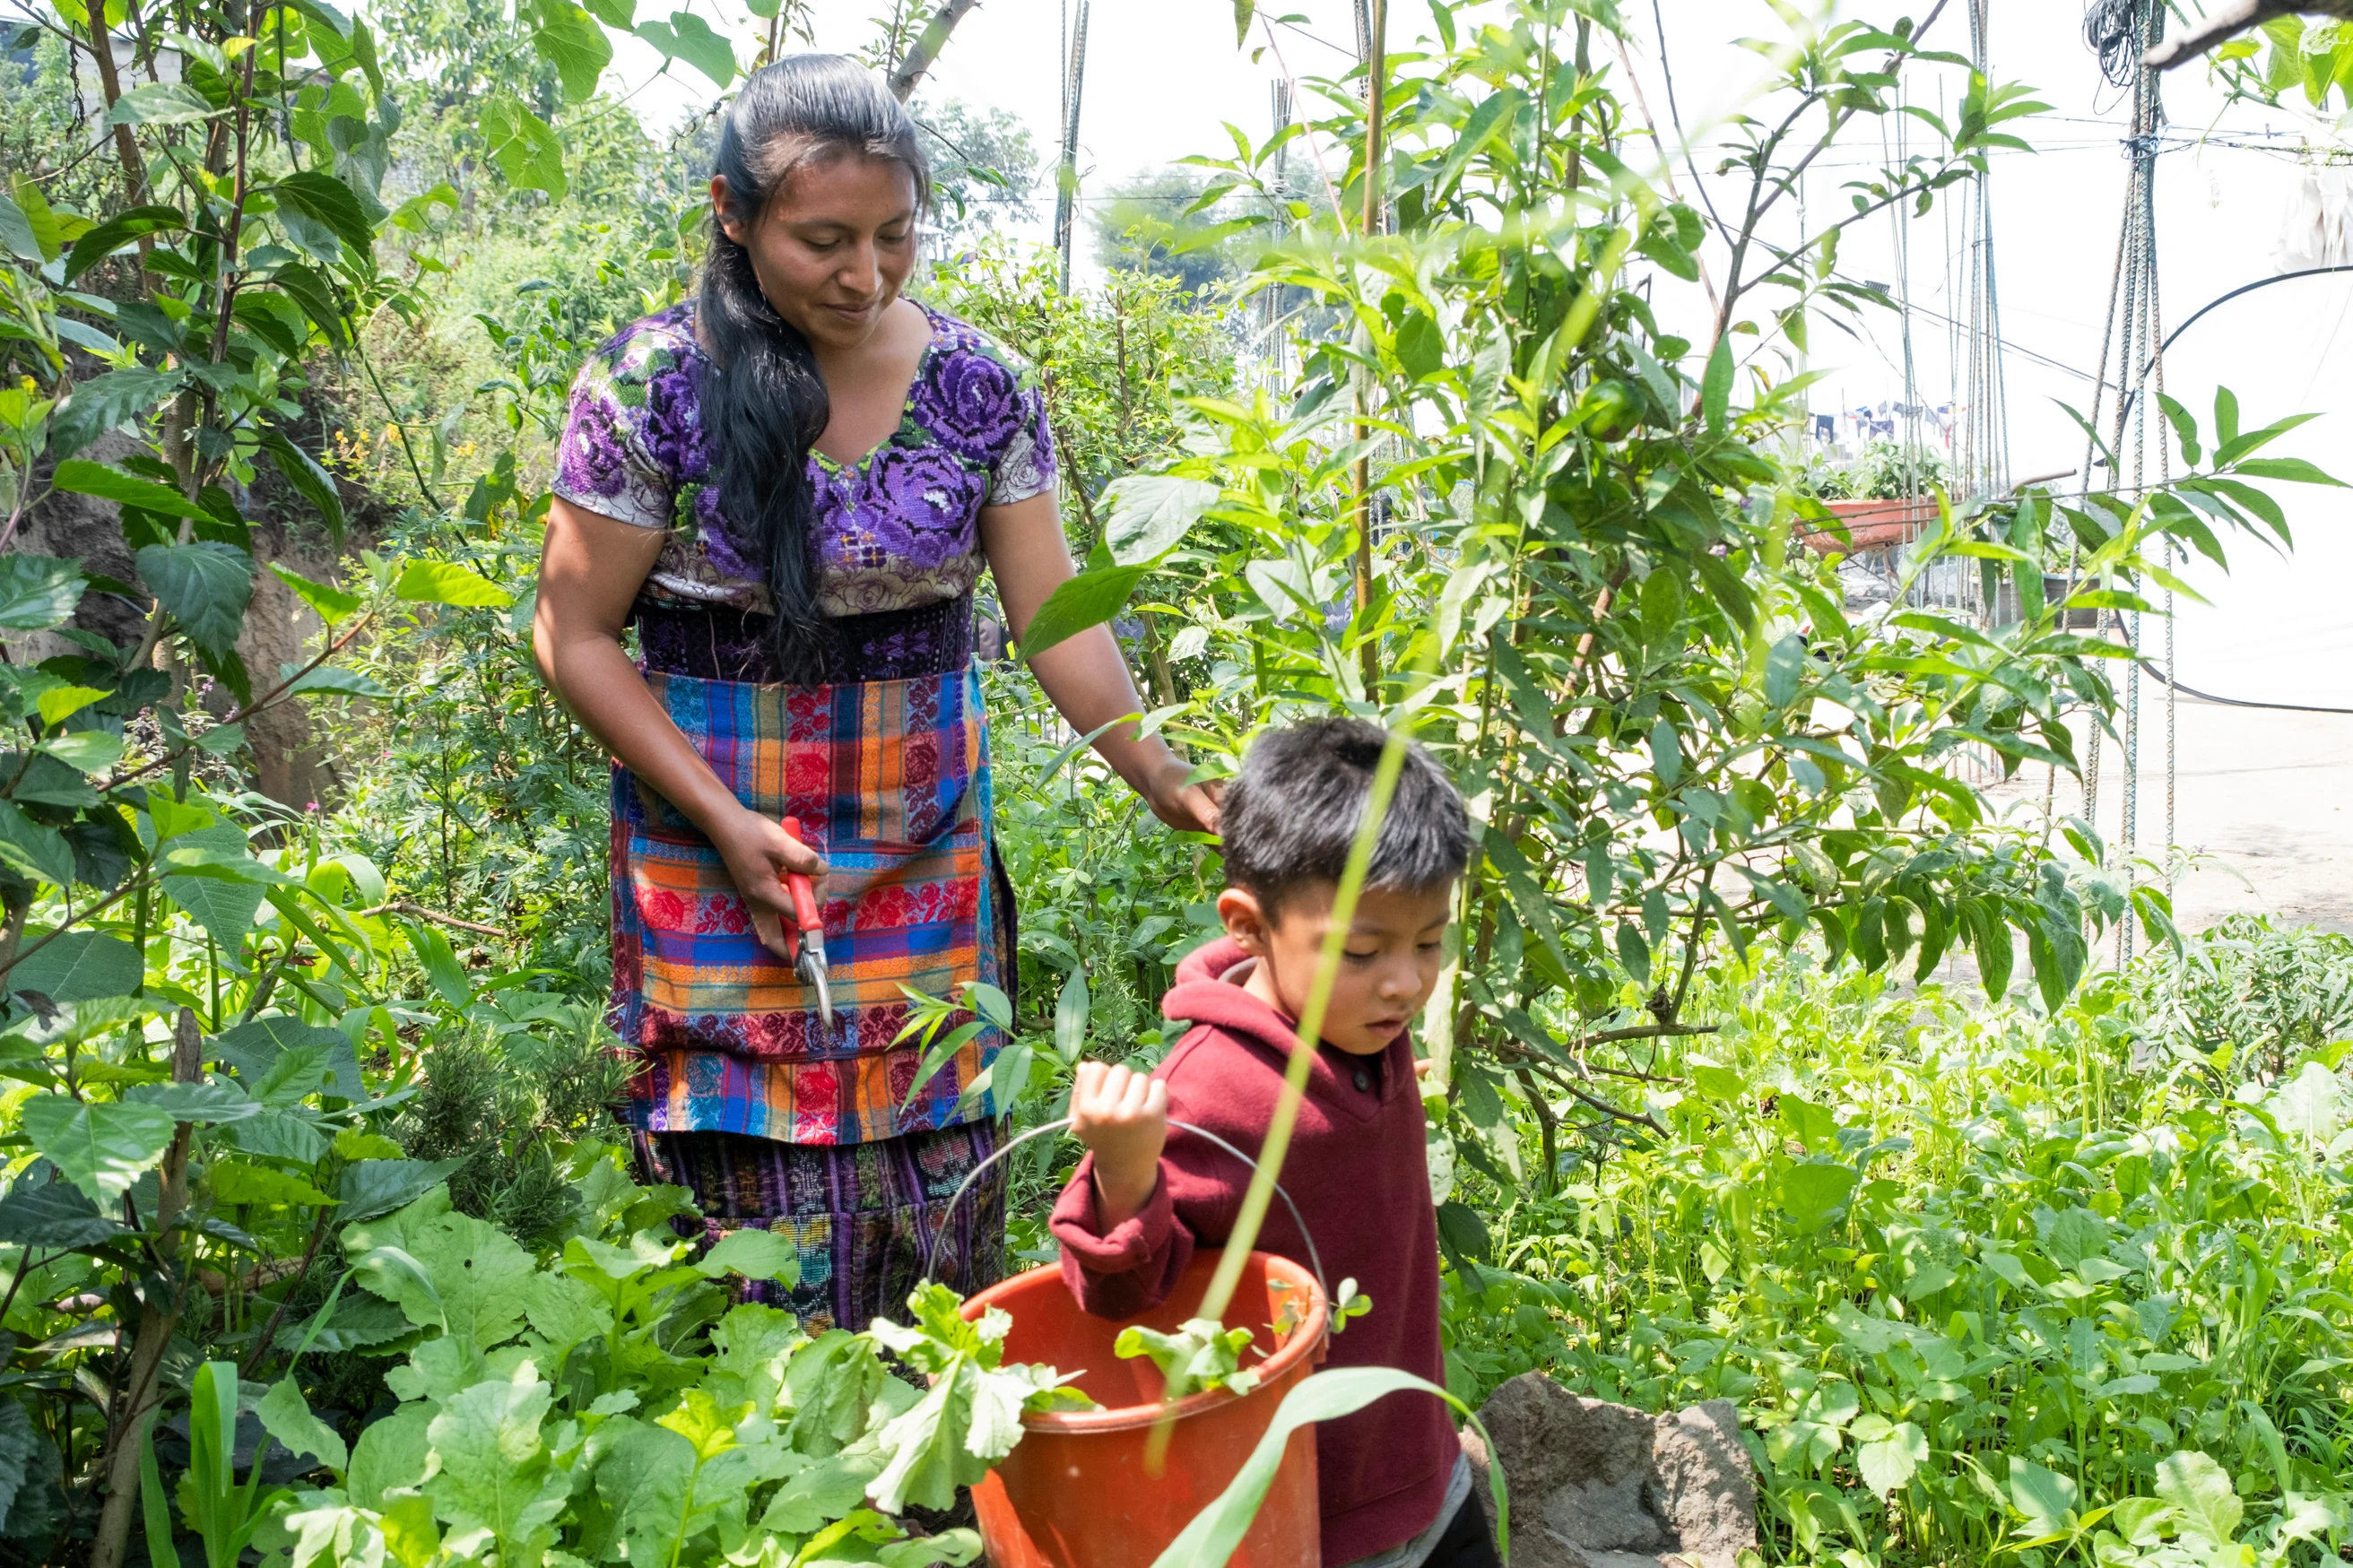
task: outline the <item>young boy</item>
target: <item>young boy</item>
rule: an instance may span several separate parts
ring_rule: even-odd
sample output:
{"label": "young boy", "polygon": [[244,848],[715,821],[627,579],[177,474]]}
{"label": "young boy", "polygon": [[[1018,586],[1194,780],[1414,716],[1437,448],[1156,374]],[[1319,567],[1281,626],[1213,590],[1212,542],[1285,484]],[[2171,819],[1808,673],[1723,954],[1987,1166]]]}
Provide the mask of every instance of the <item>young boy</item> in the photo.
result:
{"label": "young boy", "polygon": [[[1229,885],[1218,903],[1228,935],[1186,959],[1163,1012],[1192,1026],[1149,1079],[1123,1067],[1082,1064],[1072,1099],[1073,1132],[1091,1150],[1052,1214],[1066,1280],[1087,1311],[1111,1319],[1134,1316],[1162,1302],[1197,1250],[1224,1246],[1251,1173],[1229,1154],[1169,1123],[1189,1121],[1253,1152],[1262,1145],[1316,971],[1339,880],[1364,814],[1386,734],[1361,720],[1327,719],[1262,735],[1224,795],[1221,827]],[[1438,1249],[1425,1153],[1425,1127],[1409,1027],[1436,986],[1453,889],[1472,841],[1464,804],[1433,759],[1409,747],[1344,946],[1296,1130],[1279,1176],[1317,1245],[1330,1285],[1354,1277],[1373,1309],[1331,1342],[1326,1365],[1397,1367],[1442,1385]],[[1429,1394],[1397,1394],[1317,1429],[1323,1563],[1376,1568],[1483,1568],[1496,1561],[1446,1406]],[[1310,1254],[1281,1203],[1270,1208],[1257,1247],[1304,1263]]]}

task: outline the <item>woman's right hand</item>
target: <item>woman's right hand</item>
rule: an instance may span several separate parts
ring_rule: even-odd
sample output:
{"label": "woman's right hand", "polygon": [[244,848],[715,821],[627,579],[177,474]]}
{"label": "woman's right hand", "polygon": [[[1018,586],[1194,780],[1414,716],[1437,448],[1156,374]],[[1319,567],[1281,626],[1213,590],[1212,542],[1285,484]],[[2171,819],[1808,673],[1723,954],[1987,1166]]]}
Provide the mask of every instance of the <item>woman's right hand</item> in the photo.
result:
{"label": "woman's right hand", "polygon": [[747,908],[756,934],[765,947],[780,960],[789,962],[792,954],[784,938],[786,927],[798,924],[785,878],[787,872],[807,876],[820,910],[823,903],[823,884],[828,867],[815,849],[786,834],[780,823],[744,808],[710,835]]}
{"label": "woman's right hand", "polygon": [[1168,1102],[1166,1082],[1125,1067],[1084,1060],[1077,1068],[1071,1105],[1071,1133],[1093,1152],[1098,1226],[1106,1232],[1143,1210],[1158,1182],[1159,1162],[1166,1136]]}

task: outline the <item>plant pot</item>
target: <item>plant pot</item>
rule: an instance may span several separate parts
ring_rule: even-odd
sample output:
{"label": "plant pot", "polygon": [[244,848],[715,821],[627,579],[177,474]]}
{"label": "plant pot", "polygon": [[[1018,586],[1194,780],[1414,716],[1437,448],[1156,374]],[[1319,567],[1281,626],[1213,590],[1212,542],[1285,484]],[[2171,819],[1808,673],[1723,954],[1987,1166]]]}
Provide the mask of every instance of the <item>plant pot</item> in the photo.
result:
{"label": "plant pot", "polygon": [[1844,542],[1827,528],[1801,525],[1800,541],[1817,552],[1847,553],[1899,546],[1924,531],[1936,517],[1936,504],[1932,497],[1889,500],[1872,499],[1832,500],[1822,504],[1846,525],[1852,542]]}
{"label": "plant pot", "polygon": [[[1193,1518],[1224,1490],[1270,1426],[1282,1398],[1323,1360],[1327,1303],[1312,1273],[1284,1258],[1252,1251],[1224,1319],[1229,1327],[1251,1326],[1265,1360],[1243,1363],[1261,1376],[1249,1394],[1208,1391],[1163,1407],[1161,1375],[1148,1358],[1120,1359],[1112,1347],[1130,1322],[1169,1332],[1196,1313],[1221,1254],[1198,1254],[1162,1308],[1123,1322],[1092,1317],[1081,1309],[1053,1267],[1035,1268],[972,1297],[962,1310],[971,1320],[994,1305],[1012,1315],[1005,1359],[1085,1369],[1073,1379],[1102,1408],[1026,1415],[1022,1440],[972,1492],[991,1568],[1147,1568]],[[1263,1505],[1230,1563],[1237,1568],[1301,1568],[1319,1562],[1319,1508],[1313,1426],[1293,1434]],[[1146,1442],[1164,1417],[1170,1426],[1158,1471],[1146,1469]],[[1279,1342],[1266,1325],[1280,1320],[1287,1302],[1299,1321]]]}

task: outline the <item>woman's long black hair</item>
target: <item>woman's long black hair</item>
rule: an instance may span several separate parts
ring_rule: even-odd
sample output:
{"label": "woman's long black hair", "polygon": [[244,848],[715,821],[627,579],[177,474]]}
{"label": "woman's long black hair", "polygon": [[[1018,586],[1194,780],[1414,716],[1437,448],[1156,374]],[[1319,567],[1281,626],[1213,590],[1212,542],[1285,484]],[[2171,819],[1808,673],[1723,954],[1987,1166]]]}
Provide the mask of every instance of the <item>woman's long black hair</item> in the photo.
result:
{"label": "woman's long black hair", "polygon": [[[815,499],[807,468],[811,449],[830,418],[828,395],[807,340],[775,310],[761,290],[748,251],[726,236],[714,212],[698,306],[701,336],[716,366],[701,401],[723,510],[735,528],[758,542],[775,611],[772,643],[781,679],[822,680],[825,637],[816,600],[809,545]],[[848,56],[805,54],[781,58],[751,76],[723,120],[712,172],[728,182],[731,222],[754,225],[793,168],[844,153],[888,159],[906,166],[915,180],[919,209],[929,203],[929,171],[910,117],[876,74]]]}

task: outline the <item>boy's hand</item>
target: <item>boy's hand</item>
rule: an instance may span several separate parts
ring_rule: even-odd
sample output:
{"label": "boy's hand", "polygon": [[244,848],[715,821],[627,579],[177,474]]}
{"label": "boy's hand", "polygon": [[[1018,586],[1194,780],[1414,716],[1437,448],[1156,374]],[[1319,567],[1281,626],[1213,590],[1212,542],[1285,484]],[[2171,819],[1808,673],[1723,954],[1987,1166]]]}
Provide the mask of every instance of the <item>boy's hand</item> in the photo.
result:
{"label": "boy's hand", "polygon": [[1078,1065],[1071,1105],[1071,1132],[1092,1152],[1098,1226],[1107,1232],[1141,1211],[1158,1181],[1158,1163],[1167,1133],[1167,1095],[1166,1083],[1124,1067],[1087,1060]]}

